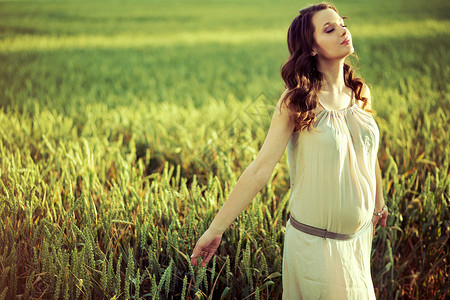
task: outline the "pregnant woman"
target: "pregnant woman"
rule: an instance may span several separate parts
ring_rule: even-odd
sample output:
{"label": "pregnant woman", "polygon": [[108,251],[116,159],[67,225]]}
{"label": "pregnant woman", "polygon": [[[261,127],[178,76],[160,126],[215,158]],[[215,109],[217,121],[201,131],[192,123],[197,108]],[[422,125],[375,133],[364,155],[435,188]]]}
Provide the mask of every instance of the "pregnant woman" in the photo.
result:
{"label": "pregnant woman", "polygon": [[354,71],[344,60],[354,51],[351,35],[335,7],[327,2],[304,8],[289,27],[287,40],[290,56],[282,68],[281,74],[286,88],[278,103],[265,141],[257,157],[242,174],[229,197],[207,230],[197,242],[191,257],[191,264],[196,264],[199,255],[203,258],[202,266],[206,265],[220,244],[223,233],[268,181],[275,165],[287,149],[290,171],[291,195],[289,205],[290,216],[286,226],[283,255],[283,299],[376,299],[370,272],[370,255],[375,227],[381,217],[381,225],[385,226],[388,213],[383,197],[380,169],[377,158],[379,139],[378,128],[371,114],[371,103],[369,89],[360,78],[354,77]]}

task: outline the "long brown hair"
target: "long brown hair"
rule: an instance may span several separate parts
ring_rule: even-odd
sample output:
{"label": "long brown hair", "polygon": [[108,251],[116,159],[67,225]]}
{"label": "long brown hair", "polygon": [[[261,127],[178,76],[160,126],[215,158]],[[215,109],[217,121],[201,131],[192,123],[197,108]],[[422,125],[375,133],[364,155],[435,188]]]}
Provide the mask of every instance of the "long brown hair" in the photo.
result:
{"label": "long brown hair", "polygon": [[[324,82],[323,74],[316,69],[317,57],[311,55],[314,42],[314,26],[312,23],[312,18],[316,12],[326,9],[333,9],[337,14],[338,12],[335,6],[329,3],[324,2],[319,4],[310,6],[304,9],[300,10],[300,14],[294,19],[288,30],[287,41],[290,56],[281,69],[281,75],[285,83],[285,87],[288,91],[283,95],[282,103],[288,107],[291,112],[291,119],[294,121],[296,130],[300,131],[306,128],[312,128],[316,117],[313,111],[318,106],[318,93]],[[354,77],[354,72],[350,64],[344,62],[344,78],[345,84],[353,90],[356,99],[363,102],[363,110],[367,104],[368,99],[361,95],[364,84],[361,78]]]}

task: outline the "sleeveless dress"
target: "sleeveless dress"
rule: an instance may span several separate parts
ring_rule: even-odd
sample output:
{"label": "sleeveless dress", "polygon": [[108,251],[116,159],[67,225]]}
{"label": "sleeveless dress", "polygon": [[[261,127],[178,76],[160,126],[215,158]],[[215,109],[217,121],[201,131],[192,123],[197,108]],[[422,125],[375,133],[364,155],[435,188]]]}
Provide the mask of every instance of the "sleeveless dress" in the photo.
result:
{"label": "sleeveless dress", "polygon": [[288,162],[290,169],[291,192],[289,206],[290,213],[294,219],[302,223],[337,233],[350,234],[358,234],[355,238],[348,240],[327,239],[307,234],[295,229],[288,220],[286,227],[283,254],[283,299],[293,300],[304,299],[375,299],[375,295],[370,270],[370,258],[372,243],[373,225],[366,226],[371,221],[374,209],[376,186],[375,168],[379,141],[379,130],[372,116],[356,104],[352,93],[349,107],[336,111],[329,110],[321,103],[323,110],[318,113],[312,131],[293,132],[287,147]]}

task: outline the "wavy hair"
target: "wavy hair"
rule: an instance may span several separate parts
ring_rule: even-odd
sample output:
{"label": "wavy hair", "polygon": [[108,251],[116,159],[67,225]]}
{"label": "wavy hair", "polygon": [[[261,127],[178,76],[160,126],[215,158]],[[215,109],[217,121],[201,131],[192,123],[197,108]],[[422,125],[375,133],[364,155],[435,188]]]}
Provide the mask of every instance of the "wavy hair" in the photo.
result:
{"label": "wavy hair", "polygon": [[[322,73],[316,69],[317,61],[317,57],[311,55],[314,43],[314,26],[312,22],[312,18],[316,12],[326,9],[332,9],[339,14],[335,6],[329,3],[324,2],[319,4],[310,6],[301,10],[299,15],[293,21],[288,30],[287,37],[288,48],[290,56],[281,69],[281,75],[285,83],[286,92],[284,95],[281,103],[287,106],[291,113],[291,118],[294,122],[296,131],[313,128],[313,124],[316,117],[313,111],[318,106],[318,93],[324,83],[324,78]],[[352,89],[355,95],[356,99],[363,102],[363,110],[367,104],[368,99],[361,95],[364,84],[361,78],[355,77],[351,64],[344,63],[344,79],[345,85]]]}

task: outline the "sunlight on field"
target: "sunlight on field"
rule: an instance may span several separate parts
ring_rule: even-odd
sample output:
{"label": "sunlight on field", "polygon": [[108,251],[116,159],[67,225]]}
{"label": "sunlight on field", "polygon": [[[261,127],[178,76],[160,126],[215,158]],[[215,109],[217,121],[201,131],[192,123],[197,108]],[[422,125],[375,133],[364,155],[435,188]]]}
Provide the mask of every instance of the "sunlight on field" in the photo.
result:
{"label": "sunlight on field", "polygon": [[[133,35],[128,34],[110,35],[85,35],[87,34],[58,36],[48,35],[19,35],[9,38],[4,38],[0,44],[0,52],[11,52],[35,50],[75,49],[96,48],[136,48],[152,46],[193,45],[209,43],[237,44],[267,42],[278,42],[282,43],[285,41],[287,29],[273,29],[271,30],[253,30],[243,31],[235,30],[183,32],[171,34],[159,34],[145,35],[141,33]],[[450,26],[450,21],[423,20],[421,21],[397,22],[382,25],[372,24],[366,24],[360,27],[353,26],[349,26],[354,38],[370,38],[417,37],[430,36],[449,33],[447,28]]]}

